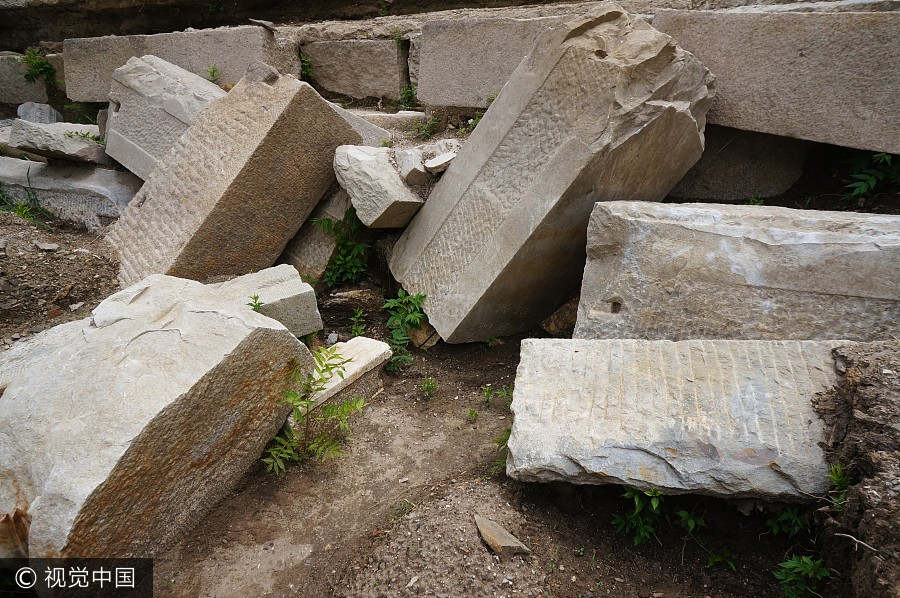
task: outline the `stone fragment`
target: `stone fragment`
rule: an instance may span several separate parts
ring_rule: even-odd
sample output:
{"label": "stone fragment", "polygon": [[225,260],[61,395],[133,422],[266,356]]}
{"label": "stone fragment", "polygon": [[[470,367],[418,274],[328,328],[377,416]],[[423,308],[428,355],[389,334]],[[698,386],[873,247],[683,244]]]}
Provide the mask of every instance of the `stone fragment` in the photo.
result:
{"label": "stone fragment", "polygon": [[19,104],[27,102],[38,102],[42,103],[48,101],[45,82],[41,80],[30,82],[26,80],[24,76],[27,71],[27,66],[22,62],[23,55],[13,52],[2,51],[0,55],[0,103],[11,104]]}
{"label": "stone fragment", "polygon": [[426,122],[428,118],[427,114],[423,112],[411,110],[401,110],[395,113],[385,112],[363,109],[350,109],[351,112],[373,124],[386,129],[398,129],[408,131],[415,130],[415,126]]}
{"label": "stone fragment", "polygon": [[445,342],[465,342],[512,334],[532,327],[575,291],[580,281],[587,219],[595,201],[618,198],[661,200],[702,154],[704,115],[712,96],[712,76],[695,58],[641,20],[630,17],[613,4],[597,6],[593,15],[548,30],[536,43],[534,53],[517,68],[508,85],[493,104],[396,245],[389,268],[408,292],[426,294],[424,310]]}
{"label": "stone fragment", "polygon": [[695,338],[772,339],[828,339],[875,340],[900,335],[900,216],[713,204],[661,204],[646,202],[598,202],[588,224],[587,254],[575,338],[645,338],[677,340]]}
{"label": "stone fragment", "polygon": [[47,158],[32,153],[19,150],[9,145],[13,122],[17,119],[0,119],[0,156],[16,157],[24,160],[28,160],[46,162]]}
{"label": "stone fragment", "polygon": [[110,108],[106,125],[106,153],[144,180],[148,178],[158,161],[184,132],[196,116],[211,102],[226,95],[226,91],[206,79],[152,55],[132,57],[125,64],[114,71],[109,95]]}
{"label": "stone fragment", "polygon": [[312,77],[318,87],[329,92],[359,99],[370,97],[397,99],[401,90],[406,84],[404,75],[406,60],[401,45],[393,40],[342,40],[314,42],[301,47],[301,55],[310,60],[312,71]]}
{"label": "stone fragment", "polygon": [[[107,237],[121,255],[120,280],[126,284],[156,271],[200,280],[255,271],[272,265],[334,180],[332,161],[337,145],[360,142],[359,136],[309,85],[289,76],[277,76],[271,83],[255,79],[266,75],[250,72],[226,96],[208,106],[162,159],[122,218],[111,229]],[[235,138],[232,131],[242,131],[241,137]]]}
{"label": "stone fragment", "polygon": [[48,104],[31,102],[26,102],[18,106],[17,111],[18,118],[26,121],[38,123],[55,123],[62,120],[62,115]]}
{"label": "stone fragment", "polygon": [[59,245],[54,243],[47,243],[35,241],[35,246],[39,249],[43,251],[55,251],[59,249]]}
{"label": "stone fragment", "polygon": [[474,518],[477,528],[481,537],[494,553],[501,556],[507,556],[517,554],[529,554],[531,550],[504,528],[492,520],[475,514]]}
{"label": "stone fragment", "polygon": [[395,158],[400,176],[407,183],[411,185],[423,185],[428,183],[432,178],[430,173],[426,169],[423,158],[423,153],[421,149],[416,147],[395,151]]}
{"label": "stone fragment", "polygon": [[540,323],[541,328],[546,332],[554,336],[571,338],[577,321],[577,315],[579,300],[579,296],[577,295],[570,299]]}
{"label": "stone fragment", "polygon": [[456,152],[445,152],[423,162],[424,166],[427,171],[433,174],[444,172],[450,165],[457,154]]}
{"label": "stone fragment", "polygon": [[100,140],[98,126],[59,122],[51,123],[41,123],[16,118],[10,130],[9,147],[54,159],[110,166],[114,164],[106,155],[103,144]]}
{"label": "stone fragment", "polygon": [[409,327],[406,332],[410,340],[416,348],[423,349],[428,349],[434,346],[441,340],[439,335],[432,325],[428,322],[424,322],[416,327]]}
{"label": "stone fragment", "polygon": [[202,77],[208,77],[210,68],[214,66],[218,69],[218,82],[224,85],[233,84],[243,77],[249,65],[257,61],[274,65],[281,73],[299,74],[299,61],[296,44],[279,39],[263,27],[248,25],[145,35],[110,36],[66,39],[64,45],[66,87],[68,97],[76,101],[97,102],[106,101],[114,71],[135,56],[153,55]]}
{"label": "stone fragment", "polygon": [[900,153],[900,46],[897,42],[897,32],[900,28],[900,12],[850,13],[824,13],[770,12],[763,8],[754,12],[700,11],[659,11],[654,20],[654,27],[672,36],[717,75],[717,95],[709,114],[709,122],[730,127],[877,151]]}
{"label": "stone fragment", "polygon": [[31,520],[27,541],[29,557],[69,556],[92,557],[154,556],[194,526],[246,473],[284,422],[290,407],[282,402],[288,371],[297,366],[311,370],[313,360],[304,346],[278,322],[243,307],[221,303],[217,291],[194,281],[154,275],[107,298],[85,319],[60,325],[17,344],[0,358],[0,379],[4,388],[0,416],[0,514],[26,510]]}
{"label": "stone fragment", "polygon": [[779,341],[689,340],[685,341],[526,339],[522,344],[512,403],[514,422],[508,443],[507,474],[522,481],[563,481],[593,484],[615,483],[667,492],[799,500],[808,500],[826,491],[828,467],[821,446],[823,425],[810,403],[817,393],[828,389],[837,379],[831,349],[846,341]]}
{"label": "stone fragment", "polygon": [[[312,396],[315,406],[330,400],[340,400],[358,394],[368,400],[371,396],[372,382],[377,379],[380,383],[379,372],[382,366],[393,355],[387,343],[366,337],[358,336],[346,342],[333,343],[333,347],[342,358],[351,360],[344,366],[344,377],[336,375],[325,383],[325,388]],[[370,380],[361,380],[370,374],[374,374]],[[368,390],[363,391],[363,381]]]}
{"label": "stone fragment", "polygon": [[315,223],[326,218],[338,223],[344,219],[347,209],[351,207],[349,196],[343,189],[336,188],[321,201],[294,237],[287,245],[278,261],[292,265],[304,280],[315,282],[321,281],[336,248],[336,238],[323,230]]}
{"label": "stone fragment", "polygon": [[92,231],[97,231],[117,218],[141,187],[141,181],[130,173],[97,167],[54,165],[12,158],[0,157],[0,183],[5,193],[18,200],[27,201],[31,192],[40,206],[58,218],[80,224]]}
{"label": "stone fragment", "polygon": [[359,134],[362,139],[361,144],[373,147],[382,147],[384,140],[391,140],[391,133],[383,128],[358,115],[355,111],[345,109],[330,101],[329,103],[341,117],[345,119],[355,131]]}
{"label": "stone fragment", "polygon": [[360,220],[369,228],[396,228],[404,226],[425,202],[406,186],[391,161],[391,149],[382,147],[369,147],[344,145],[337,148],[334,157],[334,170],[339,183],[347,192]]}

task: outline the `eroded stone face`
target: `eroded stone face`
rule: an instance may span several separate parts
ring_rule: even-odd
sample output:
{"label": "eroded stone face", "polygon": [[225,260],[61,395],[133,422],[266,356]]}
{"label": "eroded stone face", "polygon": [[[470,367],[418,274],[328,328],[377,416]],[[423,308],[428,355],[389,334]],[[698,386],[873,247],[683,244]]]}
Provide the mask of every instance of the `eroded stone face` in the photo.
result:
{"label": "eroded stone face", "polygon": [[115,164],[106,155],[103,143],[99,136],[99,126],[60,122],[48,123],[39,123],[16,118],[10,129],[9,146],[20,150],[54,159],[111,166]]}
{"label": "eroded stone face", "polygon": [[334,170],[338,181],[342,188],[346,190],[361,222],[371,228],[398,228],[406,225],[423,204],[423,200],[405,185],[391,159],[392,153],[390,148],[344,145],[337,148],[334,157]]}
{"label": "eroded stone face", "polygon": [[301,50],[302,55],[310,60],[313,78],[319,87],[330,92],[360,99],[370,97],[398,99],[401,90],[405,85],[406,57],[400,44],[391,39],[379,40],[346,40],[314,42],[303,46]]}
{"label": "eroded stone face", "polygon": [[900,216],[799,210],[778,207],[707,204],[661,204],[646,202],[606,202],[596,204],[588,228],[587,254],[575,338],[641,338],[677,340],[695,338],[773,339],[819,339],[842,338],[861,341],[890,338],[900,334]]}

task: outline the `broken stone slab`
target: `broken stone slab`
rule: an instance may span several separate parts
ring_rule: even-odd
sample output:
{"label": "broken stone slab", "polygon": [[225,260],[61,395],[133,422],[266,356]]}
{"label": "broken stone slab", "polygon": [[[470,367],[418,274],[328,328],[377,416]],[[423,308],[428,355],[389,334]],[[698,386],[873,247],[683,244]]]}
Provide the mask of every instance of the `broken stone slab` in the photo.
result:
{"label": "broken stone slab", "polygon": [[330,400],[338,401],[359,394],[367,400],[371,397],[372,379],[363,380],[363,378],[373,378],[380,381],[379,372],[383,364],[391,358],[392,352],[386,343],[366,337],[358,336],[344,342],[339,342],[332,345],[341,358],[350,361],[344,365],[344,376],[333,375],[324,385],[324,389],[318,392],[312,396],[313,404],[318,405]]}
{"label": "broken stone slab", "polygon": [[346,120],[362,139],[361,144],[366,146],[379,147],[383,146],[384,141],[392,139],[391,133],[383,128],[358,115],[355,111],[348,110],[332,102],[328,102],[340,116]]}
{"label": "broken stone slab", "polygon": [[15,119],[10,131],[9,146],[20,150],[54,159],[110,166],[114,164],[112,160],[106,156],[103,143],[100,139],[98,126],[62,122],[48,123],[31,122],[23,119]]}
{"label": "broken stone slab", "polygon": [[508,556],[518,554],[530,554],[530,549],[504,528],[494,521],[485,517],[475,515],[474,518],[479,533],[483,540],[495,554],[502,556]]}
{"label": "broken stone slab", "polygon": [[321,280],[336,249],[336,240],[334,236],[324,231],[316,222],[326,219],[336,222],[342,221],[351,205],[349,197],[344,189],[336,188],[321,201],[294,237],[287,245],[279,260],[294,267],[303,279],[314,284]]}
{"label": "broken stone slab", "polygon": [[404,184],[391,160],[391,152],[390,148],[343,145],[336,149],[334,157],[334,171],[339,183],[347,192],[361,222],[371,228],[398,228],[406,225],[418,209],[423,205],[424,201]]}
{"label": "broken stone slab", "polygon": [[18,118],[26,121],[37,123],[55,123],[62,120],[62,115],[48,104],[31,102],[25,102],[17,107],[17,114]]}
{"label": "broken stone slab", "polygon": [[109,95],[110,107],[106,124],[106,153],[145,181],[161,158],[184,132],[196,116],[211,102],[227,94],[223,89],[204,78],[152,55],[131,57],[125,64],[114,71]]}
{"label": "broken stone slab", "polygon": [[398,129],[408,131],[414,130],[416,125],[425,123],[428,118],[427,114],[421,111],[403,110],[394,113],[363,109],[350,109],[351,112],[373,124],[386,129]]}
{"label": "broken stone slab", "polygon": [[285,74],[299,74],[299,59],[295,43],[276,38],[271,32],[261,26],[247,25],[144,35],[110,36],[66,39],[63,46],[67,96],[76,101],[97,102],[106,101],[110,89],[114,71],[125,64],[131,57],[153,55],[202,77],[209,77],[210,67],[218,69],[218,81],[222,84],[233,84],[243,77],[249,65],[258,61],[272,65]]}
{"label": "broken stone slab", "polygon": [[310,353],[282,324],[244,307],[221,302],[218,291],[193,281],[156,274],[107,298],[85,319],[57,326],[15,346],[0,357],[0,378],[5,386],[0,414],[0,514],[24,509],[32,520],[27,538],[28,556],[148,557],[158,553],[195,525],[243,477],[284,422],[291,408],[282,401],[289,373],[294,367],[313,368]]}
{"label": "broken stone slab", "polygon": [[780,207],[709,204],[667,204],[615,201],[596,204],[588,226],[587,252],[575,338],[643,338],[676,340],[694,338],[773,339],[826,339],[875,340],[900,335],[900,277],[896,274],[900,256],[900,216],[788,209]]}
{"label": "broken stone slab", "polygon": [[705,146],[703,155],[698,163],[694,165],[670,193],[671,197],[712,201],[745,201],[752,198],[767,198],[779,195],[792,187],[801,177],[809,143],[801,140],[711,125],[707,125],[705,133]]}
{"label": "broken stone slab", "polygon": [[424,162],[424,166],[427,171],[433,174],[442,173],[448,168],[457,154],[456,152],[444,152]]}
{"label": "broken stone slab", "polygon": [[661,200],[702,155],[704,115],[712,97],[712,76],[698,60],[675,45],[673,40],[611,4],[596,6],[593,16],[572,20],[542,34],[528,60],[522,62],[409,226],[394,248],[390,271],[409,293],[426,295],[424,310],[444,341],[457,343],[515,334],[536,324],[576,291],[581,279],[586,226],[594,202],[614,198]]}
{"label": "broken stone slab", "polygon": [[141,187],[141,181],[128,172],[88,166],[55,165],[12,158],[0,157],[0,182],[5,193],[20,201],[28,201],[30,192],[41,207],[60,219],[77,223],[92,231],[98,231],[118,217]]}
{"label": "broken stone slab", "polygon": [[[360,137],[309,85],[289,76],[281,76],[272,68],[258,62],[230,92],[197,115],[189,128],[163,157],[131,205],[106,236],[121,255],[119,279],[127,284],[155,271],[199,280],[252,272],[272,265],[334,180],[332,161],[336,146],[346,143],[359,143]],[[243,131],[237,139],[232,132]]]}
{"label": "broken stone slab", "polygon": [[46,157],[19,150],[9,145],[13,122],[17,119],[0,119],[0,156],[16,157],[23,160],[28,160],[42,162],[48,162]]}
{"label": "broken stone slab", "polygon": [[402,88],[406,86],[406,57],[401,44],[391,39],[386,40],[347,40],[314,42],[301,46],[301,56],[309,59],[312,70],[312,77],[318,87],[329,92],[359,99],[370,97],[398,99]]}
{"label": "broken stone slab", "polygon": [[828,467],[821,446],[823,425],[810,403],[817,393],[828,389],[837,379],[831,349],[847,341],[632,340],[523,339],[512,404],[514,422],[508,443],[507,474],[522,481],[564,481],[583,484],[620,484],[666,492],[777,499],[808,500],[828,490]]}
{"label": "broken stone slab", "polygon": [[763,8],[753,12],[703,11],[659,11],[654,18],[654,27],[672,36],[717,75],[717,95],[709,114],[709,122],[730,127],[877,151],[900,153],[900,96],[896,92],[900,84],[900,44],[896,43],[900,22],[900,12],[851,13],[824,13],[770,12]]}
{"label": "broken stone slab", "polygon": [[240,306],[248,306],[253,296],[257,296],[261,305],[256,311],[281,323],[293,334],[299,338],[323,328],[322,318],[318,310],[315,292],[310,285],[302,281],[298,271],[291,265],[283,264],[234,278],[228,281],[206,285],[218,291],[223,300],[230,301]]}
{"label": "broken stone slab", "polygon": [[37,102],[42,103],[48,100],[45,81],[41,80],[30,82],[25,79],[27,68],[23,61],[24,55],[13,52],[2,51],[0,55],[0,103],[13,104],[21,104],[27,102]]}
{"label": "broken stone slab", "polygon": [[[431,175],[444,171],[447,167],[441,168],[444,162],[448,167],[451,160],[446,160],[451,154],[454,158],[462,147],[461,143],[454,139],[443,139],[438,141],[402,149],[394,151],[394,159],[402,179],[410,185],[425,185],[435,178]],[[435,160],[440,155],[446,155],[442,160]],[[431,160],[432,170],[425,164]]]}

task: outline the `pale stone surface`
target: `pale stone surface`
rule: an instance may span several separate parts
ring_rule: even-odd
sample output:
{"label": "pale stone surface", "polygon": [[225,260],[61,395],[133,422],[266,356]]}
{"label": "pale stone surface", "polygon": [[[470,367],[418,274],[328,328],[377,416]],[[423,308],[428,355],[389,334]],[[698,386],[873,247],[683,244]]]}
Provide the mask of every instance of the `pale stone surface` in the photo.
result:
{"label": "pale stone surface", "polygon": [[788,209],[779,207],[706,204],[661,204],[646,202],[598,202],[588,224],[587,254],[575,338],[647,338],[676,340],[694,338],[776,339],[829,339],[874,340],[900,336],[900,216]]}
{"label": "pale stone surface", "polygon": [[421,32],[416,32],[408,35],[409,43],[409,48],[407,60],[408,66],[408,72],[410,83],[413,87],[418,88],[418,75],[421,52]]}
{"label": "pale stone surface", "polygon": [[457,154],[456,152],[444,152],[424,162],[424,166],[427,171],[433,174],[444,172],[450,165]]}
{"label": "pale stone surface", "polygon": [[669,492],[807,500],[826,491],[828,467],[821,447],[823,425],[811,404],[815,394],[828,388],[837,380],[831,349],[847,341],[777,341],[689,340],[685,341],[530,339],[523,340],[512,405],[514,421],[508,445],[507,474],[522,481],[560,480],[589,484],[614,483]]}
{"label": "pale stone surface", "polygon": [[13,122],[17,119],[0,119],[0,156],[14,157],[24,160],[29,160],[43,162],[47,162],[47,158],[39,155],[27,152],[14,148],[9,145]]}
{"label": "pale stone surface", "polygon": [[110,36],[66,39],[64,43],[65,73],[67,94],[73,101],[106,102],[114,71],[125,64],[131,57],[151,54],[202,77],[207,77],[209,68],[214,66],[218,67],[220,84],[234,84],[242,77],[251,63],[259,61],[271,64],[285,74],[299,74],[299,61],[296,44],[278,39],[263,27],[249,25],[146,35]]}
{"label": "pale stone surface", "polygon": [[536,324],[577,289],[581,276],[586,224],[595,201],[618,198],[661,200],[701,155],[705,112],[712,98],[712,76],[699,62],[641,20],[626,15],[613,4],[598,6],[594,15],[551,29],[537,41],[534,55],[522,62],[396,245],[389,268],[407,292],[425,294],[424,312],[446,342],[467,342],[516,333]]}
{"label": "pale stone surface", "polygon": [[783,193],[796,183],[802,174],[809,143],[801,140],[723,127],[708,125],[705,132],[705,149],[702,157],[670,193],[671,197],[717,201],[745,201],[752,198],[769,198]]}
{"label": "pale stone surface", "polygon": [[[271,68],[258,62],[229,94],[208,106],[162,159],[133,202],[106,237],[121,253],[120,281],[128,283],[156,271],[204,281],[214,276],[243,274],[271,266],[335,179],[332,164],[335,147],[344,143],[359,143],[360,137],[309,85],[289,76],[280,76]],[[235,138],[233,131],[243,132]]]}
{"label": "pale stone surface", "polygon": [[392,39],[386,40],[356,40],[315,42],[302,46],[301,54],[310,59],[312,68],[312,77],[319,88],[334,93],[359,99],[370,97],[399,98],[400,91],[405,85],[404,71],[405,67],[405,57],[399,44]]}
{"label": "pale stone surface", "polygon": [[391,161],[391,149],[382,147],[369,147],[344,145],[337,148],[334,157],[334,169],[339,183],[347,192],[360,220],[369,228],[396,228],[404,226],[424,203],[422,199],[406,186]]}
{"label": "pale stone surface", "polygon": [[395,113],[383,112],[365,109],[351,109],[350,111],[371,123],[385,129],[398,129],[408,131],[415,130],[415,126],[426,122],[428,118],[427,114],[423,112],[411,110],[401,110]]}
{"label": "pale stone surface", "polygon": [[196,116],[211,102],[227,94],[223,89],[202,77],[152,55],[132,57],[125,64],[114,71],[109,95],[110,108],[106,125],[106,152],[139,177],[146,180],[160,159],[184,132]]}
{"label": "pale stone surface", "polygon": [[354,111],[345,109],[337,104],[330,102],[329,103],[339,115],[347,121],[350,125],[360,136],[362,140],[360,144],[375,147],[381,147],[383,141],[391,139],[391,133],[380,126],[362,117]]}
{"label": "pale stone surface", "polygon": [[278,322],[245,308],[221,303],[216,291],[194,281],[154,275],[105,299],[86,319],[55,327],[13,347],[0,358],[0,377],[5,387],[0,408],[0,514],[24,507],[31,517],[28,544],[29,556],[153,556],[186,532],[240,480],[284,422],[290,407],[282,402],[288,372],[296,365],[311,370],[312,360],[306,348]]}
{"label": "pale stone surface", "polygon": [[294,267],[306,281],[320,281],[336,249],[336,240],[334,236],[325,232],[316,224],[315,220],[328,219],[338,222],[343,220],[347,209],[351,207],[350,198],[343,189],[337,188],[321,201],[294,237],[287,245],[279,260]]}
{"label": "pale stone surface", "polygon": [[340,357],[351,360],[345,365],[344,377],[334,376],[327,382],[323,390],[313,395],[312,399],[317,405],[348,392],[352,393],[353,387],[358,380],[370,372],[378,372],[384,363],[393,355],[387,343],[366,337],[359,336],[353,338],[346,342],[340,342],[333,345]]}
{"label": "pale stone surface", "polygon": [[238,277],[224,282],[206,285],[218,290],[221,300],[251,309],[249,305],[252,296],[257,295],[262,304],[258,312],[279,322],[298,338],[322,329],[323,325],[321,316],[318,310],[315,292],[310,285],[302,281],[298,272],[292,265],[282,264]]}
{"label": "pale stone surface", "polygon": [[56,123],[62,119],[62,115],[56,110],[48,104],[31,102],[25,102],[17,107],[17,114],[18,118],[31,122],[40,123]]}
{"label": "pale stone surface", "polygon": [[31,161],[0,157],[0,182],[5,192],[17,199],[25,200],[29,189],[33,192],[40,206],[58,218],[78,223],[93,231],[97,231],[119,216],[141,187],[141,181],[128,172],[114,170],[97,167],[52,165]]}
{"label": "pale stone surface", "polygon": [[0,52],[0,103],[19,104],[26,102],[35,102],[42,103],[47,101],[46,85],[43,81],[27,82],[24,77],[27,68],[22,61],[23,55],[12,52]]}
{"label": "pale stone surface", "polygon": [[697,56],[717,77],[717,95],[709,114],[709,122],[731,127],[859,148],[896,153],[900,152],[900,48],[896,35],[900,28],[900,12],[860,13],[774,13],[761,10],[756,12],[660,11],[654,19],[654,26],[673,37],[687,50]]}
{"label": "pale stone surface", "polygon": [[395,158],[400,176],[407,183],[411,185],[423,185],[428,183],[432,177],[425,167],[423,157],[423,153],[420,148],[415,147],[399,150],[395,152]]}
{"label": "pale stone surface", "polygon": [[518,554],[527,554],[531,552],[522,542],[493,520],[475,514],[475,522],[481,537],[494,553],[503,556]]}
{"label": "pale stone surface", "polygon": [[60,122],[50,123],[38,123],[16,118],[11,128],[9,142],[9,147],[55,159],[110,166],[114,164],[106,155],[102,142],[97,142],[83,136],[99,137],[99,126]]}

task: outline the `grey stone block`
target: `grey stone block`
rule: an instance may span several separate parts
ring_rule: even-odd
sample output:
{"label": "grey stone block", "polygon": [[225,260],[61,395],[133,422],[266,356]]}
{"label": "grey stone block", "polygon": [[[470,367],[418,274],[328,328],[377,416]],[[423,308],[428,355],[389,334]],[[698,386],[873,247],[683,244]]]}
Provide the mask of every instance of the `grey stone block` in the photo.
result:
{"label": "grey stone block", "polygon": [[360,99],[371,97],[398,99],[401,90],[406,84],[404,73],[406,65],[406,58],[400,45],[393,40],[345,40],[343,41],[324,41],[307,44],[301,48],[301,54],[311,61],[313,79],[319,88],[334,93]]}
{"label": "grey stone block", "polygon": [[349,197],[343,189],[337,188],[318,204],[313,212],[294,237],[287,245],[279,261],[292,265],[299,273],[304,280],[317,282],[321,280],[334,253],[336,246],[336,237],[323,231],[314,221],[322,219],[329,219],[336,222],[342,221],[347,210],[351,205]]}
{"label": "grey stone block", "polygon": [[388,148],[344,145],[337,148],[334,158],[334,168],[337,179],[342,188],[346,190],[361,222],[371,228],[397,228],[405,226],[424,202],[402,180],[391,159],[392,151]]}
{"label": "grey stone block", "polygon": [[12,52],[0,52],[0,103],[19,104],[26,102],[33,102],[44,103],[48,100],[45,82],[41,81],[28,82],[24,77],[27,68],[22,61],[23,55]]}
{"label": "grey stone block", "polygon": [[17,114],[18,118],[31,122],[40,123],[55,123],[62,120],[62,115],[49,104],[30,102],[25,102],[17,107]]}
{"label": "grey stone block", "polygon": [[99,127],[95,125],[86,125],[60,122],[50,123],[38,123],[16,118],[11,128],[8,146],[24,151],[54,159],[110,166],[115,163],[106,155],[103,143],[99,141]]}

